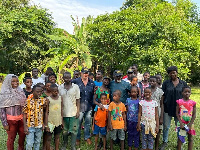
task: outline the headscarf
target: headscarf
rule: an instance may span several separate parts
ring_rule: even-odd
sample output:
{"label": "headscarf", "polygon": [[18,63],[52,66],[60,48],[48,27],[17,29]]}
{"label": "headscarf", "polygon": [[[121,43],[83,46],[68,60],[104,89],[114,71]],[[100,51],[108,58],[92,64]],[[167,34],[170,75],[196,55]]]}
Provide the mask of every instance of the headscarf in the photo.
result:
{"label": "headscarf", "polygon": [[26,97],[23,91],[20,87],[18,87],[14,89],[12,87],[11,83],[13,76],[17,78],[17,76],[13,74],[8,74],[5,79],[2,85],[0,95],[0,108],[11,107],[11,106],[22,105],[25,103]]}

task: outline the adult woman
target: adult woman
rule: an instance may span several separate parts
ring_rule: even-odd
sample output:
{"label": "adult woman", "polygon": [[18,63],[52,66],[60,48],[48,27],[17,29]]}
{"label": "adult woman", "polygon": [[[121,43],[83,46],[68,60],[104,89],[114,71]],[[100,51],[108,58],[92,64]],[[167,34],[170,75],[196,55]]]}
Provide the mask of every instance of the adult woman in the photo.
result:
{"label": "adult woman", "polygon": [[8,74],[5,79],[2,85],[0,95],[0,116],[3,126],[6,131],[8,135],[7,144],[7,150],[14,150],[14,143],[17,132],[19,136],[18,145],[19,143],[18,150],[24,150],[24,142],[25,138],[23,122],[23,118],[22,111],[23,107],[22,107],[26,99],[26,97],[22,89],[18,87],[19,85],[19,81],[17,77],[13,74]]}
{"label": "adult woman", "polygon": [[165,148],[167,146],[169,130],[171,122],[172,117],[174,117],[175,123],[175,124],[177,123],[176,110],[176,100],[181,99],[182,97],[182,88],[187,85],[187,83],[181,80],[177,77],[178,73],[177,67],[176,66],[172,66],[167,69],[168,76],[169,74],[170,79],[165,81],[162,86],[162,89],[164,93],[164,101],[163,99],[164,105],[164,112],[163,129],[163,143],[161,147],[161,150]]}

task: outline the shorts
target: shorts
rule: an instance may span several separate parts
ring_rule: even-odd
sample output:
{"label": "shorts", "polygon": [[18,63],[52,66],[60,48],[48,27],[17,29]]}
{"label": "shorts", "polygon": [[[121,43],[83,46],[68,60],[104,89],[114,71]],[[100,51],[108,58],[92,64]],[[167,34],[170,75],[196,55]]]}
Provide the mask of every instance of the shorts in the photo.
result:
{"label": "shorts", "polygon": [[106,126],[104,127],[100,127],[95,124],[94,125],[94,129],[93,133],[94,135],[98,135],[100,133],[102,135],[106,135],[107,131],[105,130],[107,130]]}
{"label": "shorts", "polygon": [[151,149],[153,149],[154,145],[154,141],[155,141],[153,136],[150,131],[149,134],[145,134],[145,125],[141,124],[142,134],[142,149],[148,149],[146,148]]}
{"label": "shorts", "polygon": [[64,131],[66,131],[70,132],[74,134],[77,134],[78,132],[79,122],[79,118],[73,117],[63,117],[64,127]]}
{"label": "shorts", "polygon": [[54,132],[54,135],[60,134],[62,130],[61,125],[60,125],[56,127],[55,127],[52,133],[50,132],[46,132],[47,135],[52,135]]}
{"label": "shorts", "polygon": [[125,134],[124,129],[114,129],[110,131],[110,137],[112,140],[116,140],[117,138],[117,137],[121,140],[125,140]]}

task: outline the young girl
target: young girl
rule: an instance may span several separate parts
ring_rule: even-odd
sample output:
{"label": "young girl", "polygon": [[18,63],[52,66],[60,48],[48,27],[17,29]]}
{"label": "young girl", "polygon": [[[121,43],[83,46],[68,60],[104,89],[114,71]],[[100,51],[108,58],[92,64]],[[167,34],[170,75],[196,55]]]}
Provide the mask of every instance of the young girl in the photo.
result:
{"label": "young girl", "polygon": [[130,82],[131,86],[136,86],[138,89],[138,96],[141,101],[141,89],[139,88],[138,79],[136,76],[132,76],[134,77],[131,77],[131,84]]}
{"label": "young girl", "polygon": [[61,126],[63,121],[62,120],[62,97],[58,95],[58,86],[56,84],[52,84],[50,88],[51,92],[51,96],[48,97],[49,103],[49,109],[48,122],[48,126],[46,128],[47,133],[46,134],[46,138],[47,140],[46,145],[46,149],[49,150],[50,148],[50,146],[52,135],[54,132],[55,150],[59,150],[59,138],[61,131],[62,126]]}
{"label": "young girl", "polygon": [[191,93],[191,88],[187,86],[185,87],[183,87],[182,92],[183,98],[176,101],[177,102],[176,113],[179,122],[176,124],[181,126],[177,127],[178,137],[178,150],[181,150],[181,146],[185,141],[185,137],[187,133],[188,136],[188,150],[192,150],[193,144],[192,134],[193,135],[195,135],[196,134],[194,129],[194,125],[193,124],[196,117],[196,102],[190,99],[189,100]]}
{"label": "young girl", "polygon": [[142,130],[142,149],[145,150],[153,150],[154,144],[154,138],[156,138],[156,134],[158,133],[159,129],[158,109],[158,105],[156,101],[152,100],[151,97],[152,91],[151,93],[151,88],[148,87],[144,89],[144,96],[145,98],[139,102],[139,106],[138,121],[137,128],[138,130]]}
{"label": "young girl", "polygon": [[136,129],[138,121],[139,104],[139,100],[137,96],[138,96],[138,87],[134,86],[132,86],[131,91],[130,97],[131,95],[131,97],[127,99],[126,103],[127,109],[127,124],[128,138],[128,142],[129,150],[133,149],[132,148],[133,142],[134,140],[134,144],[135,150],[137,150],[139,146],[139,140],[140,134],[139,130]]}
{"label": "young girl", "polygon": [[27,99],[29,95],[32,94],[32,78],[31,77],[27,77],[24,79],[24,83],[26,87],[24,88],[23,89],[24,92],[26,96]]}
{"label": "young girl", "polygon": [[137,84],[139,84],[139,88],[141,89],[142,100],[144,97],[144,89],[148,87],[149,87],[149,81],[150,73],[149,72],[145,72],[143,75],[143,80]]}
{"label": "young girl", "polygon": [[7,144],[7,149],[10,150],[14,150],[14,144],[15,138],[18,132],[19,137],[18,144],[18,150],[24,150],[24,142],[25,138],[23,120],[23,116],[22,111],[24,103],[25,103],[26,97],[24,93],[21,88],[17,87],[19,86],[19,81],[17,77],[13,74],[8,74],[5,79],[3,83],[1,88],[0,99],[0,116],[2,123],[2,124],[8,135]]}

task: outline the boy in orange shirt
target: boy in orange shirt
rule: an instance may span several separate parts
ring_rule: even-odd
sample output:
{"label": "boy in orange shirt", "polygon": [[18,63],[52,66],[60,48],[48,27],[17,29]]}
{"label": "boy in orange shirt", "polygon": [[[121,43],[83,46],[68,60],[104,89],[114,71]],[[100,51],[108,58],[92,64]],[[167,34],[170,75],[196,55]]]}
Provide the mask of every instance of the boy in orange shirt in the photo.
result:
{"label": "boy in orange shirt", "polygon": [[100,98],[101,103],[104,107],[104,109],[101,109],[97,104],[94,110],[95,111],[93,125],[93,133],[95,136],[95,150],[97,150],[98,142],[99,132],[101,133],[103,140],[103,149],[106,150],[106,139],[107,127],[108,111],[107,98],[107,94],[105,93],[101,93]]}
{"label": "boy in orange shirt", "polygon": [[126,108],[124,104],[120,101],[121,93],[120,89],[113,92],[113,102],[110,103],[108,110],[109,110],[108,117],[108,123],[110,131],[110,138],[111,138],[110,142],[110,146],[111,150],[113,150],[113,140],[114,142],[117,138],[117,135],[120,140],[121,148],[121,150],[124,150],[125,130],[126,132]]}

